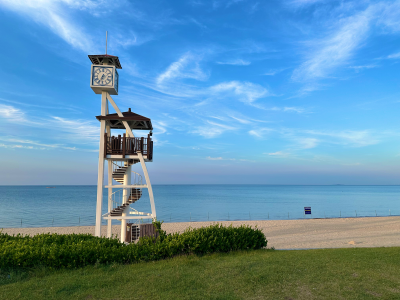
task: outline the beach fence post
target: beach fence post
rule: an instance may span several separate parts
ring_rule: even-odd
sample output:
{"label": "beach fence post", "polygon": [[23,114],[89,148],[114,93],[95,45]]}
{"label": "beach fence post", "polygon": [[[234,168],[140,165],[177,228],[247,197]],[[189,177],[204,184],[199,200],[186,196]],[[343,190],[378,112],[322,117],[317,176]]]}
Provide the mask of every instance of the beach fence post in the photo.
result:
{"label": "beach fence post", "polygon": [[21,219],[21,228],[22,226],[22,217]]}

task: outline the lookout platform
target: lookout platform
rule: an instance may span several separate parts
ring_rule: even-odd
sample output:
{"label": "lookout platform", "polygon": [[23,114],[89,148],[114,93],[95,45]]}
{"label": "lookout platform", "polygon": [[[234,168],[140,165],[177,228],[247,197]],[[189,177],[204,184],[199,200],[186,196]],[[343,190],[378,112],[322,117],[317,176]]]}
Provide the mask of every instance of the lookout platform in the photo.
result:
{"label": "lookout platform", "polygon": [[104,149],[105,147],[104,158],[116,160],[123,159],[137,159],[139,151],[141,153],[145,161],[152,161],[153,157],[153,142],[151,138],[153,126],[150,119],[141,115],[132,112],[130,108],[127,112],[123,112],[121,117],[117,113],[112,114],[108,114],[104,116],[95,116],[100,121],[105,120],[107,125],[111,129],[125,129],[124,123],[128,125],[132,130],[147,130],[151,132],[145,137],[130,137],[125,134],[116,136],[114,136],[104,133]]}
{"label": "lookout platform", "polygon": [[105,144],[104,158],[109,159],[116,159],[120,158],[129,159],[133,159],[137,158],[138,151],[142,154],[145,161],[152,161],[153,157],[153,142],[151,139],[150,134],[146,137],[140,137],[134,138],[130,137],[126,137],[126,134],[115,136],[109,136],[105,133]]}

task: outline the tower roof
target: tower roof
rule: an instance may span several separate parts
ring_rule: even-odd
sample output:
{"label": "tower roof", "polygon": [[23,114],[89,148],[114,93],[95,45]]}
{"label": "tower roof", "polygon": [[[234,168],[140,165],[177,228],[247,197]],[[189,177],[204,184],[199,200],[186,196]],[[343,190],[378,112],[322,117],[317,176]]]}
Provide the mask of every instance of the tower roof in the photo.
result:
{"label": "tower roof", "polygon": [[102,55],[88,55],[89,59],[91,60],[92,64],[101,65],[103,65],[105,61],[106,60],[107,60],[107,64],[112,65],[113,65],[118,69],[122,69],[119,59],[117,56],[107,55],[108,54],[104,54]]}
{"label": "tower roof", "polygon": [[105,119],[108,124],[113,129],[126,129],[122,122],[123,121],[127,121],[131,129],[136,130],[153,130],[152,124],[150,119],[141,115],[131,112],[131,108],[126,112],[122,112],[123,117],[119,117],[117,113],[111,114],[104,116],[95,116],[100,121]]}

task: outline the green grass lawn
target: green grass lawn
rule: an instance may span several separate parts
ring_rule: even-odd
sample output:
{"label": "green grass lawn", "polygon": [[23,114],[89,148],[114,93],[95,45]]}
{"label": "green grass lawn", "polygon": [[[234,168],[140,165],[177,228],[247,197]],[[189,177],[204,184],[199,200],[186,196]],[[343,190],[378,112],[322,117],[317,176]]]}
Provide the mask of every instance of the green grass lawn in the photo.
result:
{"label": "green grass lawn", "polygon": [[162,261],[125,265],[91,266],[75,270],[50,271],[39,267],[29,272],[5,274],[1,272],[0,285],[0,299],[400,299],[400,248],[357,248],[351,249],[300,250],[292,251],[262,250],[224,254],[215,254],[201,257],[193,256],[178,257]]}

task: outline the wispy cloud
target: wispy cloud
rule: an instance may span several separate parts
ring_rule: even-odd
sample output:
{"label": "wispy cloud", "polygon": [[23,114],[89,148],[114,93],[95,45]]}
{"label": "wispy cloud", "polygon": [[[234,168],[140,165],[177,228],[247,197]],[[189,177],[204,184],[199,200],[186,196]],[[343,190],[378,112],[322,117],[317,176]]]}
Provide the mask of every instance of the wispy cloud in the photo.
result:
{"label": "wispy cloud", "polygon": [[336,131],[338,132],[330,131],[308,130],[304,131],[304,132],[312,135],[329,137],[329,139],[324,142],[337,143],[354,147],[362,147],[376,144],[380,142],[380,139],[378,135],[372,133],[371,131],[367,130],[358,131],[350,130]]}
{"label": "wispy cloud", "polygon": [[378,67],[379,66],[375,64],[372,64],[368,65],[355,66],[351,66],[348,68],[355,70],[355,72],[358,72],[366,69],[370,69]]}
{"label": "wispy cloud", "polygon": [[67,136],[63,135],[70,140],[75,142],[86,143],[84,144],[96,143],[98,142],[100,133],[99,132],[99,125],[98,125],[91,121],[80,119],[68,119],[60,117],[54,117],[48,121],[54,127],[52,128],[59,130],[64,133],[68,134]]}
{"label": "wispy cloud", "polygon": [[198,134],[204,137],[209,138],[213,138],[218,136],[227,131],[229,131],[237,129],[236,127],[231,126],[218,123],[210,121],[207,121],[207,125],[197,127],[197,129],[191,132],[197,134]]}
{"label": "wispy cloud", "polygon": [[171,64],[166,70],[166,71],[159,75],[156,80],[157,84],[161,84],[165,81],[168,81],[174,79],[189,78],[197,80],[205,80],[209,77],[204,73],[200,67],[200,63],[201,57],[188,52],[181,56],[179,60]]}
{"label": "wispy cloud", "polygon": [[0,104],[0,116],[8,120],[13,121],[25,121],[25,114],[21,110],[10,105],[4,105]]}
{"label": "wispy cloud", "polygon": [[287,69],[288,68],[283,68],[279,69],[273,69],[269,70],[266,72],[261,75],[268,76],[273,76]]}
{"label": "wispy cloud", "polygon": [[255,129],[251,130],[248,132],[249,134],[258,138],[262,138],[266,135],[272,132],[275,129],[267,128],[258,128],[260,129]]}
{"label": "wispy cloud", "polygon": [[392,1],[382,1],[375,4],[376,9],[378,14],[378,18],[377,22],[378,26],[382,26],[384,29],[390,33],[396,33],[400,32],[400,1],[396,0]]}
{"label": "wispy cloud", "polygon": [[242,118],[236,117],[231,115],[230,117],[235,120],[242,124],[251,124],[252,122],[252,121]]}
{"label": "wispy cloud", "polygon": [[271,135],[275,138],[277,137],[290,142],[288,146],[289,152],[311,149],[324,144],[330,144],[339,145],[347,147],[364,147],[377,144],[391,136],[394,134],[389,133],[378,133],[368,130],[359,130],[361,131],[351,130],[330,131],[326,130],[312,130],[283,128],[277,129],[269,128],[258,128],[247,132],[251,135],[257,138],[264,138]]}
{"label": "wispy cloud", "polygon": [[[1,137],[0,139],[1,141],[8,142],[8,144],[0,144],[1,147],[7,148],[11,148],[32,149],[46,150],[50,149],[59,148],[69,150],[77,150],[76,147],[69,147],[62,144],[47,144],[31,140],[18,139],[14,138],[5,137]],[[27,143],[30,146],[26,146]]]}
{"label": "wispy cloud", "polygon": [[[10,105],[4,105],[0,104],[0,117],[7,122],[11,122],[14,126],[18,126],[22,128],[26,126],[38,128],[44,130],[54,130],[58,132],[53,136],[57,138],[62,138],[66,141],[74,143],[84,144],[97,143],[99,139],[99,126],[95,122],[82,119],[69,119],[56,116],[51,117],[41,116],[39,117],[33,114],[29,115],[29,118],[26,117],[26,113],[20,109]],[[45,144],[38,142],[33,142],[27,139],[25,141],[37,146],[50,147],[50,144]],[[54,143],[55,147],[61,147],[59,143]],[[18,140],[19,143],[23,143],[23,140]],[[68,148],[63,145],[64,150]]]}
{"label": "wispy cloud", "polygon": [[223,160],[223,158],[221,157],[211,157],[209,156],[205,158],[208,160]]}
{"label": "wispy cloud", "polygon": [[282,110],[285,112],[289,112],[304,113],[305,111],[305,109],[300,107],[284,107]]}
{"label": "wispy cloud", "polygon": [[4,8],[11,10],[28,17],[34,21],[45,26],[52,31],[66,42],[75,48],[79,49],[86,52],[93,52],[93,47],[90,36],[80,27],[68,15],[68,10],[86,10],[95,13],[98,7],[104,7],[103,1],[77,0],[41,0],[35,1],[13,0],[1,0],[0,5]]}
{"label": "wispy cloud", "polygon": [[367,33],[369,29],[372,16],[371,12],[367,9],[366,11],[344,19],[339,22],[342,24],[338,30],[325,39],[315,42],[313,46],[315,49],[310,56],[301,66],[294,70],[292,77],[293,81],[307,82],[326,77],[330,75],[333,70],[347,61],[352,56],[354,52],[360,45],[363,40],[367,37]]}
{"label": "wispy cloud", "polygon": [[34,147],[32,146],[16,145],[9,145],[0,143],[0,147],[2,148],[17,149],[34,149]]}
{"label": "wispy cloud", "polygon": [[310,113],[305,108],[299,107],[279,107],[275,106],[270,108],[264,108],[267,110],[276,111],[289,112],[293,112],[301,114],[302,113]]}
{"label": "wispy cloud", "polygon": [[268,153],[263,153],[268,155],[270,156],[279,157],[286,157],[290,156],[290,153],[285,152],[281,151],[276,151],[278,152]]}
{"label": "wispy cloud", "polygon": [[251,62],[246,60],[240,59],[233,59],[235,60],[219,61],[216,63],[219,64],[234,65],[241,66],[247,66],[251,64]]}
{"label": "wispy cloud", "polygon": [[189,21],[193,23],[199,27],[203,29],[207,29],[207,26],[195,19],[196,18],[191,17],[190,19],[189,17]]}
{"label": "wispy cloud", "polygon": [[249,162],[253,162],[252,160],[244,159],[229,158],[219,157],[211,157],[209,156],[205,158],[206,160],[217,161],[234,161]]}
{"label": "wispy cloud", "polygon": [[310,5],[322,2],[326,2],[330,0],[289,0],[288,3],[288,4],[298,6],[303,6]]}
{"label": "wispy cloud", "polygon": [[[136,33],[131,30],[122,34],[123,33],[118,33],[114,34],[112,38],[112,42],[125,48],[127,48],[133,46],[139,46],[143,44],[152,40],[153,38],[151,35],[143,36]],[[124,64],[124,69],[126,69],[125,62]]]}
{"label": "wispy cloud", "polygon": [[400,52],[396,52],[398,53],[394,53],[392,54],[387,56],[388,59],[400,59]]}
{"label": "wispy cloud", "polygon": [[213,0],[212,5],[214,9],[216,9],[220,7],[227,8],[228,8],[233,5],[247,0]]}
{"label": "wispy cloud", "polygon": [[243,102],[248,104],[252,104],[257,100],[264,97],[271,96],[271,93],[265,88],[260,85],[249,82],[231,81],[229,82],[225,82],[212,86],[210,89],[213,93],[218,94],[222,94],[226,95],[232,93],[240,98],[238,99]]}
{"label": "wispy cloud", "polygon": [[158,121],[154,122],[154,120],[152,124],[153,126],[157,131],[153,132],[156,134],[163,134],[167,132],[167,124],[163,121]]}
{"label": "wispy cloud", "polygon": [[318,139],[314,138],[307,137],[305,138],[297,138],[296,141],[300,146],[301,149],[309,149],[314,148],[318,145],[319,141]]}

